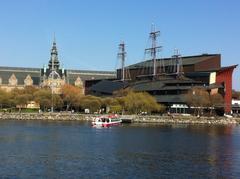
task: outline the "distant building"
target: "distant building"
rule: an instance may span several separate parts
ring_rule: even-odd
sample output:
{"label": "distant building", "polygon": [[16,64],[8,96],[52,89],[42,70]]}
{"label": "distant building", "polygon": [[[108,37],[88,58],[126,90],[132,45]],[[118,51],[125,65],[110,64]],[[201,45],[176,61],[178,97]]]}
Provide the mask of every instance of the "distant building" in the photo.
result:
{"label": "distant building", "polygon": [[[168,79],[171,73],[172,65],[172,58],[158,59],[157,62],[161,65],[160,61],[164,63],[164,70],[159,68],[163,67],[163,66],[159,65],[158,64],[157,71],[161,70],[165,72],[166,76],[158,81],[152,83],[161,83],[162,86],[158,85],[158,90],[148,89],[147,92],[154,94],[157,98],[158,102],[173,104],[177,103],[185,103],[182,94],[186,93],[186,91],[190,89],[194,86],[204,86],[213,93],[220,93],[223,95],[225,102],[224,106],[226,114],[231,112],[232,90],[232,77],[233,71],[238,65],[234,65],[226,67],[221,67],[221,54],[201,54],[203,55],[181,57],[182,63],[182,69],[184,78],[180,79],[172,78],[176,80]],[[131,65],[127,67],[128,71],[132,80],[138,80],[144,76],[150,77],[151,73],[152,65],[152,60],[146,61]],[[139,84],[135,84],[133,88],[138,88]],[[119,79],[120,70],[118,70],[117,74]],[[147,84],[148,88],[152,86]],[[170,88],[168,87],[171,82]],[[182,101],[177,99],[183,99]],[[162,75],[159,76],[162,77]]]}
{"label": "distant building", "polygon": [[83,94],[85,90],[85,81],[95,79],[110,79],[115,78],[115,72],[107,71],[101,71],[79,70],[75,70],[60,68],[60,63],[58,59],[58,53],[55,40],[54,40],[51,51],[50,61],[49,59],[48,67],[45,66],[42,68],[7,67],[0,66],[0,88],[7,90],[5,91],[10,91],[15,88],[23,89],[25,86],[46,87],[52,87],[56,93],[60,93],[59,89],[65,84],[69,84],[81,87],[83,88]]}
{"label": "distant building", "polygon": [[238,99],[232,99],[232,112],[239,115],[240,113],[240,100]]}
{"label": "distant building", "polygon": [[[121,81],[122,77],[122,69],[117,69],[117,77],[118,81],[103,81],[91,86],[90,91],[93,95],[104,96],[113,94],[114,90],[129,87],[136,91],[144,91],[154,96],[158,102],[166,105],[166,106],[174,111],[179,107],[179,111],[186,112],[186,99],[184,96],[192,87],[203,87],[208,90],[210,94],[219,93],[224,97],[225,103],[223,106],[226,113],[230,113],[232,106],[232,74],[237,65],[225,67],[221,67],[221,54],[203,54],[201,55],[181,57],[181,66],[176,67],[176,64],[172,58],[156,59],[156,71],[157,75],[153,77],[153,61],[149,60],[141,62],[125,67],[125,76],[128,80],[123,83]],[[181,74],[173,73],[173,71],[176,72],[176,68],[181,69]]]}

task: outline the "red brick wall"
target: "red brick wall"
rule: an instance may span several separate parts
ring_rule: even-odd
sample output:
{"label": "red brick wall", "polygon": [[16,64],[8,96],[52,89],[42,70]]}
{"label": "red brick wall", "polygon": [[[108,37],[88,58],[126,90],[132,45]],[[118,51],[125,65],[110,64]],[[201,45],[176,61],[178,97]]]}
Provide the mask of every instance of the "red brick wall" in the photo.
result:
{"label": "red brick wall", "polygon": [[235,67],[231,67],[233,68],[229,68],[225,70],[217,72],[216,80],[216,84],[217,83],[219,84],[224,82],[225,88],[225,94],[224,98],[225,102],[225,113],[230,113],[231,111],[232,92],[232,74]]}

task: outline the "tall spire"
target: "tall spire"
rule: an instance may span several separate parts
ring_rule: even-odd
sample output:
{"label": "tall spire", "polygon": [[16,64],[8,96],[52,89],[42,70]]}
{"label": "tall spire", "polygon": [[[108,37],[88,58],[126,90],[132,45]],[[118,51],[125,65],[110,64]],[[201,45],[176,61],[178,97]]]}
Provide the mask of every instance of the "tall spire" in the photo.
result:
{"label": "tall spire", "polygon": [[53,43],[57,44],[56,43],[56,40],[55,33],[54,31]]}
{"label": "tall spire", "polygon": [[58,53],[56,45],[56,41],[55,34],[54,32],[54,37],[51,51],[51,55],[48,66],[49,66],[49,69],[52,68],[52,64],[53,62],[53,66],[55,70],[59,69],[59,64],[60,66],[58,59]]}

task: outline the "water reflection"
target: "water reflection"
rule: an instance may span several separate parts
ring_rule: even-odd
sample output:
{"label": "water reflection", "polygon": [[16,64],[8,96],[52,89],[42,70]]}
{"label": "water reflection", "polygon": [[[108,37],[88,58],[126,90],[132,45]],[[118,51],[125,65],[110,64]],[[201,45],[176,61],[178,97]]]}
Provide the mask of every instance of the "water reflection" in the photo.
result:
{"label": "water reflection", "polygon": [[196,126],[186,125],[160,125],[132,124],[109,128],[92,128],[88,122],[75,122],[71,121],[67,122],[27,121],[0,121],[0,176],[8,178],[85,178],[160,178],[158,177],[183,178],[235,178],[239,176],[240,152],[240,146],[239,142],[240,130],[239,126],[208,126],[200,125]]}

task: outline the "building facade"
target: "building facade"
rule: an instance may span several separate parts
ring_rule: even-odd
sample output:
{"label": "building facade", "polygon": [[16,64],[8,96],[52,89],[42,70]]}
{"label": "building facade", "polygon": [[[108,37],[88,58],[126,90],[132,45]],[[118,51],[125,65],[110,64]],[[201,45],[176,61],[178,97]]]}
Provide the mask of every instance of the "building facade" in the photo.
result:
{"label": "building facade", "polygon": [[[231,113],[232,107],[231,100],[232,102],[232,78],[233,72],[237,65],[234,65],[226,67],[221,66],[221,54],[201,54],[203,55],[189,56],[181,57],[182,78],[179,78],[170,72],[173,68],[172,63],[173,58],[158,59],[157,61],[159,65],[157,67],[157,71],[162,71],[166,72],[160,74],[161,79],[145,84],[145,82],[139,84],[133,85],[133,87],[139,89],[138,85],[139,86],[147,86],[149,90],[137,90],[140,91],[147,91],[155,96],[158,102],[163,103],[168,103],[173,105],[178,104],[183,104],[187,102],[184,99],[182,94],[184,94],[190,89],[194,86],[205,87],[211,94],[218,93],[222,94],[225,102],[223,105],[225,113]],[[146,61],[131,65],[127,67],[129,73],[132,80],[138,81],[142,81],[141,78],[143,76],[151,76],[152,69],[153,67],[152,60]],[[160,83],[163,85],[158,85],[158,89],[153,89],[150,84],[153,83]],[[121,71],[117,71],[118,78]],[[172,79],[170,77],[171,75]]]}
{"label": "building facade", "polygon": [[76,70],[60,68],[60,63],[58,59],[58,53],[56,43],[54,39],[51,50],[50,59],[47,66],[42,67],[44,68],[10,67],[6,67],[0,66],[0,88],[5,90],[10,91],[15,88],[23,89],[26,86],[34,86],[38,88],[43,87],[48,87],[53,88],[55,93],[60,93],[61,87],[65,84],[69,84],[83,88],[83,94],[85,91],[85,80],[102,79],[110,79],[115,78],[115,72],[109,71],[98,71],[80,70]]}
{"label": "building facade", "polygon": [[[185,111],[187,101],[185,97],[187,92],[194,87],[198,87],[205,88],[210,94],[218,93],[222,95],[225,102],[223,105],[225,113],[231,113],[232,107],[231,101],[232,99],[232,74],[237,65],[225,67],[221,67],[221,54],[203,54],[201,55],[181,57],[181,65],[177,66],[176,60],[172,58],[156,59],[156,74],[158,75],[153,76],[153,60],[144,61],[125,67],[125,75],[127,79],[125,82],[120,85],[122,77],[122,69],[117,69],[117,77],[118,81],[101,82],[91,87],[91,94],[98,95],[111,95],[117,87],[122,88],[129,87],[136,91],[147,92],[155,97],[158,102],[164,104],[169,108],[183,107],[182,111]],[[176,71],[182,72],[177,74]],[[111,91],[108,89],[114,89]]]}

